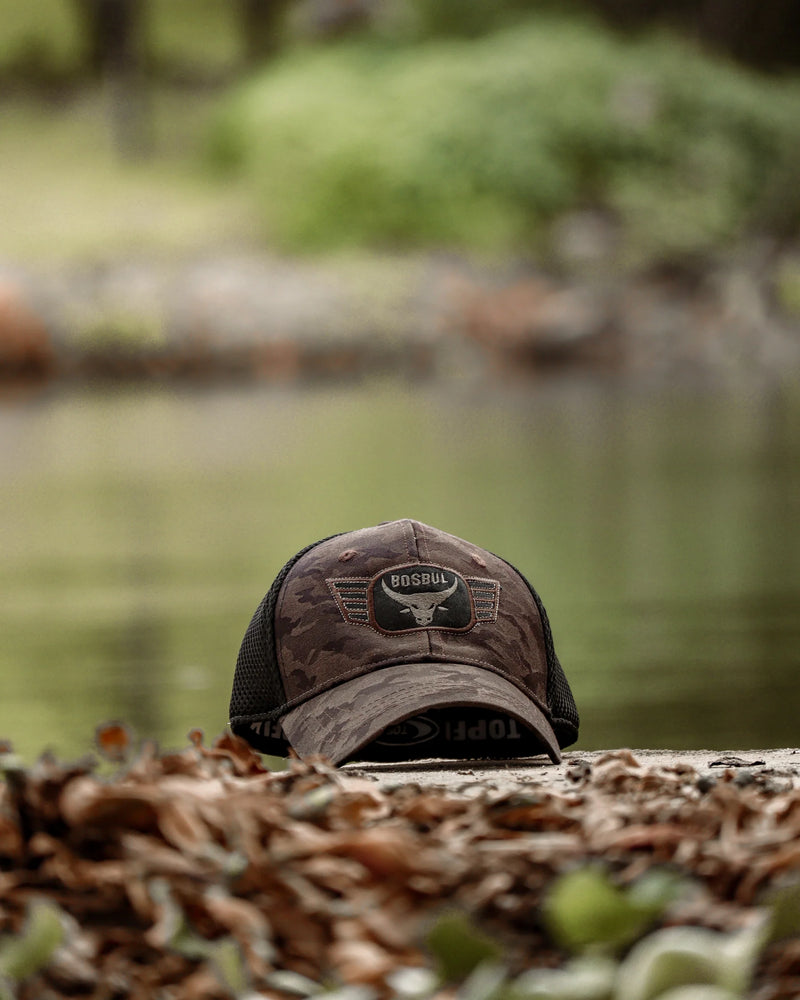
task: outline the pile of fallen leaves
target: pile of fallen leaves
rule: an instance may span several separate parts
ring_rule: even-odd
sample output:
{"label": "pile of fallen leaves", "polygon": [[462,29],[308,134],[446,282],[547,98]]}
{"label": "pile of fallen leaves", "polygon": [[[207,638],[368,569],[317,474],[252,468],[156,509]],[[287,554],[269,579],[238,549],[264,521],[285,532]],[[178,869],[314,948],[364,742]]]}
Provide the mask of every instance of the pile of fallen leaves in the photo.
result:
{"label": "pile of fallen leaves", "polygon": [[[476,784],[454,791],[411,785],[382,788],[370,776],[317,761],[291,761],[285,771],[270,771],[243,740],[224,734],[208,747],[196,731],[185,750],[163,754],[147,744],[110,774],[99,774],[92,760],[61,764],[48,754],[26,769],[9,750],[0,754],[0,935],[0,996],[210,1000],[258,995],[282,999],[331,989],[360,999],[454,994],[460,964],[447,958],[467,947],[466,972],[483,954],[501,963],[507,977],[559,966],[594,943],[619,954],[653,927],[695,927],[732,935],[749,927],[800,866],[800,791],[789,781],[726,770],[711,780],[687,767],[647,768],[623,750],[571,771],[569,791],[547,791],[532,782],[505,793]],[[760,1000],[790,1000],[800,995],[800,918],[783,912],[784,930],[760,951],[750,994]],[[613,918],[624,897],[656,870],[680,877],[668,902],[647,910],[644,923]],[[554,912],[554,889],[573,872],[603,871],[599,892],[571,886],[573,915]],[[796,892],[782,909],[800,909]]]}

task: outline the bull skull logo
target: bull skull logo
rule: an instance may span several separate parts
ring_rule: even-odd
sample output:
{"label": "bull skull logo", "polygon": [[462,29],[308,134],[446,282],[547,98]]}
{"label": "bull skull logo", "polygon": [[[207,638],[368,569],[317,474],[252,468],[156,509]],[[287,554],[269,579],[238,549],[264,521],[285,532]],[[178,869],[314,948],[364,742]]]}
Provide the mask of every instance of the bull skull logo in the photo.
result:
{"label": "bull skull logo", "polygon": [[371,577],[355,576],[332,578],[326,581],[345,621],[352,625],[368,626],[385,636],[424,628],[444,632],[468,632],[477,625],[497,622],[500,583],[495,580],[462,576],[454,570],[440,566],[416,563],[396,566],[378,573]]}
{"label": "bull skull logo", "polygon": [[402,594],[391,589],[384,580],[381,581],[383,590],[394,601],[403,606],[400,613],[413,615],[416,626],[426,626],[431,624],[436,611],[447,611],[445,603],[456,591],[458,584],[457,577],[449,588],[442,591]]}

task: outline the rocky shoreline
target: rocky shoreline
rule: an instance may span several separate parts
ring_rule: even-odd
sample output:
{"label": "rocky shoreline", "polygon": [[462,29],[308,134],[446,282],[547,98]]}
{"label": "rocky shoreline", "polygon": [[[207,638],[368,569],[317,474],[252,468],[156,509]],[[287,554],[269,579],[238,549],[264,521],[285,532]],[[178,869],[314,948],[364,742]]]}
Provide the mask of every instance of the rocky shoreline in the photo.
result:
{"label": "rocky shoreline", "polygon": [[495,267],[437,254],[289,260],[256,252],[216,252],[185,260],[131,259],[94,264],[60,264],[36,269],[0,262],[0,381],[67,379],[77,381],[114,379],[199,380],[235,378],[288,382],[306,378],[350,377],[383,372],[417,375],[493,373],[536,374],[562,369],[670,379],[677,377],[777,379],[800,369],[800,256],[753,248],[726,262],[618,274],[596,261],[576,274],[519,263]]}

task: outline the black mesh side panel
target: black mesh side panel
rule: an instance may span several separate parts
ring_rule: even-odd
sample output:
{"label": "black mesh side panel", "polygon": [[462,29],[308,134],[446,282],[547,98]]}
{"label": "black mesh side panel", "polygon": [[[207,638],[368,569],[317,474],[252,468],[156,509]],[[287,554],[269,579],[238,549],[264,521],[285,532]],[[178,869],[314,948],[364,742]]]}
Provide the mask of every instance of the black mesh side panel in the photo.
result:
{"label": "black mesh side panel", "polygon": [[268,653],[269,645],[267,637],[270,608],[274,611],[274,597],[272,588],[259,604],[246,631],[238,653],[230,707],[230,717],[247,716],[268,710],[282,703],[285,699],[282,682],[272,656]]}
{"label": "black mesh side panel", "polygon": [[289,572],[298,560],[326,538],[305,547],[285,564],[257,608],[247,629],[238,654],[229,709],[231,727],[235,733],[250,741],[257,749],[274,754],[286,753],[289,745],[282,737],[265,733],[275,728],[259,724],[275,719],[282,714],[286,703],[286,696],[278,665],[275,643],[274,618],[275,609],[281,589]]}
{"label": "black mesh side panel", "polygon": [[561,747],[569,746],[577,740],[579,727],[579,716],[574,698],[565,674],[555,651],[551,628],[546,611],[539,595],[523,574],[509,563],[507,563],[520,577],[524,581],[535,601],[542,622],[548,670],[546,696],[551,715],[552,726]]}
{"label": "black mesh side panel", "polygon": [[578,738],[579,724],[580,720],[573,694],[557,656],[554,651],[553,659],[548,677],[547,692],[547,698],[553,714],[553,727],[561,748],[574,744]]}

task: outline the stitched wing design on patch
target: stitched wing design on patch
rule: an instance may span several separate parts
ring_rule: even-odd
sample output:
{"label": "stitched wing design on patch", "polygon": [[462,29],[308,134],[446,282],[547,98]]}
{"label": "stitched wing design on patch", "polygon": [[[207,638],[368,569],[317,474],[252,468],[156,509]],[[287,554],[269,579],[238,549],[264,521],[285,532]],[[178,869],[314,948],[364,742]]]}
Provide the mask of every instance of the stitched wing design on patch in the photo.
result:
{"label": "stitched wing design on patch", "polygon": [[[368,592],[372,579],[363,577],[355,578],[335,578],[325,580],[345,621],[349,623],[373,626],[369,610]],[[474,607],[474,624],[495,622],[497,618],[500,592],[500,583],[495,580],[471,577],[464,577],[472,595]]]}
{"label": "stitched wing design on patch", "polygon": [[499,604],[500,584],[497,580],[465,577],[466,582],[472,594],[474,605],[476,622],[496,622]]}
{"label": "stitched wing design on patch", "polygon": [[355,624],[370,625],[367,593],[371,578],[336,578],[325,580],[345,621]]}

